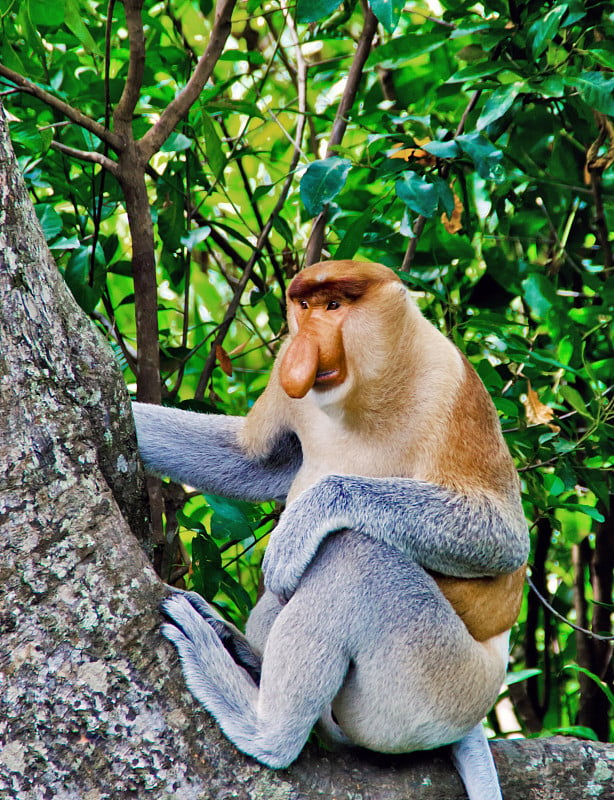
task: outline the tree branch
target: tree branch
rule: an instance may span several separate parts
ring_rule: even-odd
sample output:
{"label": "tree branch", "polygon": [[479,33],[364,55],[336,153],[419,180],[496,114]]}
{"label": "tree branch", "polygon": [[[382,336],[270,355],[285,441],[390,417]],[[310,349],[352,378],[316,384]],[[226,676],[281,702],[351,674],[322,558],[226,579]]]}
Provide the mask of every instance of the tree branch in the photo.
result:
{"label": "tree branch", "polygon": [[52,141],[51,148],[72,158],[87,162],[98,164],[117,177],[119,171],[117,163],[103,154],[95,151],[85,151],[68,146],[60,142]]}
{"label": "tree branch", "polygon": [[23,91],[37,98],[50,107],[56,110],[76,124],[98,137],[101,141],[105,142],[116,152],[121,152],[123,148],[123,142],[121,138],[96,121],[26,78],[0,63],[0,76],[10,81]]}
{"label": "tree branch", "polygon": [[133,113],[139,100],[144,70],[146,54],[142,15],[143,0],[123,0],[129,43],[129,59],[128,72],[122,94],[113,114],[114,130],[126,141],[133,139],[132,123]]}
{"label": "tree branch", "polygon": [[231,18],[236,0],[219,0],[216,6],[215,20],[207,47],[204,54],[200,58],[192,76],[184,88],[167,107],[158,120],[142,138],[138,144],[138,148],[144,160],[148,161],[159,149],[196,100],[210,76],[220,56],[231,29]]}
{"label": "tree branch", "polygon": [[[365,20],[362,32],[357,46],[356,53],[351,66],[342,98],[338,107],[327,149],[326,157],[334,155],[336,146],[340,145],[346,130],[348,122],[348,115],[354,103],[362,77],[365,63],[370,53],[378,22],[370,8],[363,4]],[[327,215],[327,211],[322,211],[315,220],[306,248],[305,260],[307,266],[320,260],[323,244]]]}
{"label": "tree branch", "polygon": [[[245,267],[239,283],[212,345],[202,372],[195,395],[196,399],[202,399],[216,363],[216,350],[222,343],[238,310],[243,292],[264,244],[272,229],[274,222],[284,205],[294,178],[294,173],[301,154],[301,145],[306,125],[306,63],[300,54],[297,58],[298,84],[298,121],[293,155],[288,174],[277,202],[259,237],[253,252]],[[298,40],[292,18],[285,8],[286,21],[297,46],[297,53],[299,53]]]}

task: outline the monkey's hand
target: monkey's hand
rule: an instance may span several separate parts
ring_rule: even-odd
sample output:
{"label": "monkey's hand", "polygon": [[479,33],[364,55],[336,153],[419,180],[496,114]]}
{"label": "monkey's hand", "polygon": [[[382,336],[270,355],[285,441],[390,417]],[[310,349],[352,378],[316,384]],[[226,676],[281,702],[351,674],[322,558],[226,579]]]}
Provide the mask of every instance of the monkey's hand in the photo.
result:
{"label": "monkey's hand", "polygon": [[302,576],[314,557],[321,542],[330,534],[352,526],[350,515],[344,512],[343,483],[331,476],[327,476],[302,493],[283,511],[278,524],[271,534],[262,565],[266,588],[284,600],[288,600],[296,590]]}

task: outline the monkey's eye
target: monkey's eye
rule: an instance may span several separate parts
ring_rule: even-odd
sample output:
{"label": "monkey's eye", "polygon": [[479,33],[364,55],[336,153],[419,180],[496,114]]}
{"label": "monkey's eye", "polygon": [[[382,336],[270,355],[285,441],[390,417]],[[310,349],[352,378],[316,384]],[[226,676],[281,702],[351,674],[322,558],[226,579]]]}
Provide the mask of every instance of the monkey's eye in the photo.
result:
{"label": "monkey's eye", "polygon": [[299,304],[301,309],[303,309],[305,310],[309,308],[309,305],[307,301],[305,300],[301,300]]}
{"label": "monkey's eye", "polygon": [[327,310],[335,310],[339,308],[340,308],[340,303],[337,301],[335,301],[334,300],[329,302],[327,306]]}

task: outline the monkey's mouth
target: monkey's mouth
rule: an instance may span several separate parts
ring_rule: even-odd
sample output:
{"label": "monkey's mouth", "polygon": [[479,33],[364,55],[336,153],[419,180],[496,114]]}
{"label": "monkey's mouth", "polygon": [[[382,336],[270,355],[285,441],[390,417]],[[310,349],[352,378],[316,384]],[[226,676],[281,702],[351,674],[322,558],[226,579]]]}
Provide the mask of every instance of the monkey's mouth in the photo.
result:
{"label": "monkey's mouth", "polygon": [[338,383],[342,382],[341,370],[335,367],[334,369],[318,371],[316,375],[315,384],[317,386],[324,386],[335,385]]}

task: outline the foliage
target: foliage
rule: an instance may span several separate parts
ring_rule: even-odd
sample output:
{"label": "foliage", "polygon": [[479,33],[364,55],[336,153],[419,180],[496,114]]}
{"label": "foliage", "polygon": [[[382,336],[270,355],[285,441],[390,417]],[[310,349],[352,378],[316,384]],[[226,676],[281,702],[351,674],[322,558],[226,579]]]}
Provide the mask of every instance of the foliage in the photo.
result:
{"label": "foliage", "polygon": [[[532,582],[562,616],[606,634],[611,632],[614,553],[612,487],[614,349],[611,336],[614,283],[610,229],[614,226],[614,45],[612,4],[593,0],[509,2],[370,2],[381,23],[374,38],[365,38],[371,10],[353,0],[298,1],[296,23],[278,0],[247,0],[234,10],[231,34],[202,93],[147,165],[147,191],[154,225],[162,386],[165,402],[227,413],[245,413],[261,391],[283,326],[284,287],[303,263],[314,216],[327,223],[324,250],[333,257],[375,260],[401,270],[425,311],[469,356],[493,397],[521,475],[526,512],[534,538]],[[19,93],[16,73],[107,127],[128,78],[130,35],[120,4],[107,6],[94,0],[0,0],[0,71],[12,137],[49,243],[75,296],[104,329],[123,364],[129,385],[136,381],[136,324],[125,185],[91,153],[112,157],[109,145],[30,87]],[[611,668],[609,647],[572,630],[529,593],[516,631],[512,662],[523,679],[509,683],[518,726],[526,733],[562,729],[607,739],[611,736]],[[256,588],[261,539],[272,526],[275,512],[193,497],[177,516],[178,529],[196,532],[178,545],[195,585],[204,593],[244,615]],[[132,119],[135,137],[142,137],[187,82],[213,31],[213,11],[209,0],[147,1],[143,14],[147,58]],[[364,39],[369,46],[356,97],[350,96],[348,72]],[[509,731],[499,714],[490,720],[497,731]],[[286,202],[281,187],[290,173]],[[348,126],[337,136],[339,116]]]}

